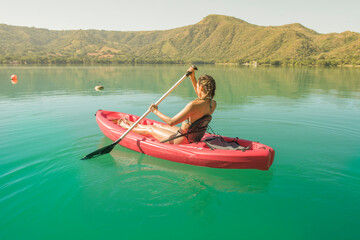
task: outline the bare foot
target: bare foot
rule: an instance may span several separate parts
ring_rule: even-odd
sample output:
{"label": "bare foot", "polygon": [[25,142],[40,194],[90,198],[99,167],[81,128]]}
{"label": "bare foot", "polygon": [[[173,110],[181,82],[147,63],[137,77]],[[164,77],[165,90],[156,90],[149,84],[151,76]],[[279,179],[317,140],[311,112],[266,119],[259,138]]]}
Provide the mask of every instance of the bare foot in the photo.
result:
{"label": "bare foot", "polygon": [[126,118],[123,119],[123,120],[127,125],[131,126],[135,123],[131,121]]}
{"label": "bare foot", "polygon": [[117,123],[118,125],[125,129],[127,129],[131,127],[122,120],[124,119],[119,119]]}

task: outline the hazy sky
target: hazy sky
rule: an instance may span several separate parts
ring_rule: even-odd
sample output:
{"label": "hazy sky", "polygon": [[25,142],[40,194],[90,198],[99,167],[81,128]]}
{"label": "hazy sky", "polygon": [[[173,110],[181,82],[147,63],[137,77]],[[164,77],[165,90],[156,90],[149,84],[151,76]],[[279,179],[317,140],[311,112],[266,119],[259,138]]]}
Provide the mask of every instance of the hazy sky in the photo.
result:
{"label": "hazy sky", "polygon": [[210,14],[218,14],[232,16],[257,25],[267,26],[271,25],[275,26],[293,23],[299,23],[320,33],[351,31],[360,32],[360,0],[239,0],[184,0],[180,1],[164,0],[58,0],[0,0],[0,23],[19,26],[26,26],[56,30],[81,29],[90,29],[128,31],[151,30],[163,30],[195,24],[205,17]]}

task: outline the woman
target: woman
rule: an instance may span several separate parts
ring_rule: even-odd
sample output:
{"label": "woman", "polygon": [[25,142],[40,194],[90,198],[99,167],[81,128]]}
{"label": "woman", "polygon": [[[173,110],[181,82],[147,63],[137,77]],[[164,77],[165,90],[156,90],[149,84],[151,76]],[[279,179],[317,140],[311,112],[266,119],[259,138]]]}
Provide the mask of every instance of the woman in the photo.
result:
{"label": "woman", "polygon": [[[216,107],[216,101],[212,99],[215,96],[216,84],[214,79],[208,75],[203,75],[196,82],[195,71],[191,66],[187,71],[191,72],[190,78],[196,94],[197,94],[198,98],[188,103],[186,107],[173,117],[169,117],[160,112],[155,104],[152,104],[149,108],[149,110],[158,116],[163,121],[167,124],[145,125],[138,125],[132,129],[133,132],[144,135],[150,135],[159,141],[163,141],[176,136],[181,136],[169,141],[172,144],[183,144],[191,142],[191,139],[186,136],[182,136],[182,134],[186,134],[190,126],[196,121],[207,115],[212,115]],[[134,123],[125,119],[123,120],[119,120],[118,124],[122,127],[127,129]],[[174,126],[182,122],[181,127]]]}

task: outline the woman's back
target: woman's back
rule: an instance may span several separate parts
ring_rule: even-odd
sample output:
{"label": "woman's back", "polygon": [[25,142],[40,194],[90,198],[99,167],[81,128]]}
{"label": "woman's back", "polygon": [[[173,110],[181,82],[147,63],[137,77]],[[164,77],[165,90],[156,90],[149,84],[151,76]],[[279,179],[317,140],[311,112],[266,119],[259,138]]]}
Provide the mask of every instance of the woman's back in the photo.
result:
{"label": "woman's back", "polygon": [[189,120],[191,122],[193,122],[197,120],[205,115],[212,115],[216,107],[216,101],[212,99],[197,99],[192,102],[193,106],[192,110],[194,110],[190,113]]}
{"label": "woman's back", "polygon": [[206,115],[212,115],[216,107],[216,101],[212,99],[196,99],[190,103],[191,105],[191,111],[189,112],[189,116],[187,120],[182,123],[181,129],[185,132],[191,125],[193,123]]}

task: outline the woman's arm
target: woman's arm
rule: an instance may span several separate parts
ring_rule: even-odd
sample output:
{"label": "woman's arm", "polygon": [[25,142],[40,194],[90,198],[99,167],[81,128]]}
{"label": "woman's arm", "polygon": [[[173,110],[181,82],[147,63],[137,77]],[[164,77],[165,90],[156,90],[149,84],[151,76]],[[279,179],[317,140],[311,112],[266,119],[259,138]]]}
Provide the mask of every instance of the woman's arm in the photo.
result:
{"label": "woman's arm", "polygon": [[192,108],[192,103],[191,101],[188,105],[173,117],[172,118],[165,115],[159,111],[157,106],[154,104],[151,105],[149,109],[155,114],[163,121],[167,124],[171,126],[173,126],[182,122],[187,119]]}
{"label": "woman's arm", "polygon": [[197,96],[197,83],[195,75],[195,69],[194,71],[193,67],[190,67],[187,71],[192,73],[189,75],[194,89],[194,90]]}

